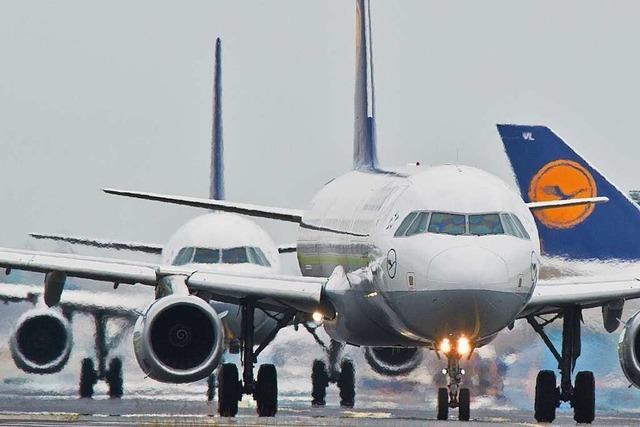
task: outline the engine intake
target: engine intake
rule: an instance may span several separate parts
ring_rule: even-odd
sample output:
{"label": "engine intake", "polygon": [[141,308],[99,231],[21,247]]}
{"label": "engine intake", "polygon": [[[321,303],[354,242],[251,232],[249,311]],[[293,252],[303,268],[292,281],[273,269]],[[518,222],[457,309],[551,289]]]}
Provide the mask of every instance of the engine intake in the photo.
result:
{"label": "engine intake", "polygon": [[421,349],[408,347],[404,348],[386,347],[367,347],[365,350],[365,358],[374,371],[382,375],[389,376],[394,376],[405,375],[413,371],[419,365],[422,360],[422,353]]}
{"label": "engine intake", "polygon": [[640,388],[640,363],[639,359],[640,355],[640,312],[637,312],[632,318],[628,320],[620,336],[618,346],[618,353],[621,367],[626,377],[635,387]]}
{"label": "engine intake", "polygon": [[57,310],[43,308],[30,310],[25,313],[18,319],[16,327],[10,338],[10,346],[12,357],[17,367],[26,372],[31,373],[45,374],[59,372],[67,363],[72,347],[72,331],[68,320]]}
{"label": "engine intake", "polygon": [[141,368],[150,377],[160,382],[183,383],[197,381],[210,375],[218,365],[223,351],[224,330],[218,315],[212,307],[200,298],[193,296],[181,296],[171,295],[159,299],[150,305],[145,314],[139,318],[134,329],[133,341],[136,357]]}

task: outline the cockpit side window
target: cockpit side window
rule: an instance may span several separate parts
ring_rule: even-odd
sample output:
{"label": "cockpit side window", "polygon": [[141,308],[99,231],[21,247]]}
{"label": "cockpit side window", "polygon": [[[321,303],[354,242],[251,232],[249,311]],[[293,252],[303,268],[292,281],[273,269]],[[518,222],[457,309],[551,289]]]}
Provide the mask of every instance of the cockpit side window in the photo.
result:
{"label": "cockpit side window", "polygon": [[418,214],[418,212],[410,212],[401,223],[400,225],[394,234],[394,237],[404,236],[406,231],[412,223]]}
{"label": "cockpit side window", "polygon": [[220,262],[220,249],[199,248],[195,248],[195,254],[193,258],[193,263],[206,264],[215,264]]}
{"label": "cockpit side window", "polygon": [[429,220],[429,212],[420,212],[417,218],[413,222],[407,231],[405,236],[410,236],[427,232],[427,227]]}
{"label": "cockpit side window", "polygon": [[431,219],[429,223],[428,230],[429,232],[434,233],[454,235],[461,235],[466,233],[466,222],[465,215],[434,212],[431,215]]}
{"label": "cockpit side window", "polygon": [[507,235],[516,236],[514,237],[522,238],[524,237],[520,232],[512,219],[510,214],[503,213],[501,216],[504,228]]}
{"label": "cockpit side window", "polygon": [[530,240],[530,236],[521,222],[517,216],[513,214],[511,214],[512,218],[513,219],[516,226],[525,239]]}
{"label": "cockpit side window", "polygon": [[504,230],[498,214],[483,214],[479,215],[469,215],[469,232],[470,234],[479,236],[504,234]]}
{"label": "cockpit side window", "polygon": [[260,248],[254,247],[248,247],[247,250],[249,262],[253,264],[269,267],[270,264],[266,257]]}
{"label": "cockpit side window", "polygon": [[249,262],[247,255],[246,247],[235,247],[237,248],[222,249],[222,263],[232,264],[247,263]]}
{"label": "cockpit side window", "polygon": [[190,247],[186,248],[184,248],[180,249],[178,253],[173,262],[173,265],[178,266],[184,265],[190,263],[193,256],[194,248]]}

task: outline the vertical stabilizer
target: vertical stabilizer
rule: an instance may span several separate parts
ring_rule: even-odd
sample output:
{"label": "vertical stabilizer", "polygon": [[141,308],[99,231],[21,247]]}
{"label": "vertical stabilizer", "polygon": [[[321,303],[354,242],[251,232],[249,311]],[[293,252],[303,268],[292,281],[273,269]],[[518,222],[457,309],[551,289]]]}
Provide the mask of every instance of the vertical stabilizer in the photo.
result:
{"label": "vertical stabilizer", "polygon": [[222,101],[221,80],[222,76],[221,61],[221,39],[217,37],[215,48],[215,65],[213,93],[213,116],[212,129],[211,152],[210,189],[210,199],[224,200],[224,177],[223,154],[222,115]]}
{"label": "vertical stabilizer", "polygon": [[377,169],[376,137],[375,126],[375,112],[372,51],[371,28],[370,0],[356,0],[356,61],[354,119],[354,169]]}

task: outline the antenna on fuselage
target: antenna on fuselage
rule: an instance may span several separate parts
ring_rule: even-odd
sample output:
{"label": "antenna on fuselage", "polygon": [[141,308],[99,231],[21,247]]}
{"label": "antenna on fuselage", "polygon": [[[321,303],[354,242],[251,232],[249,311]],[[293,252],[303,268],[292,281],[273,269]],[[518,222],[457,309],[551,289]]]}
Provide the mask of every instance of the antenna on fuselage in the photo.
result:
{"label": "antenna on fuselage", "polygon": [[377,169],[377,163],[375,117],[375,101],[373,71],[373,57],[370,0],[356,0],[356,60],[354,118],[354,142],[353,165],[354,169]]}
{"label": "antenna on fuselage", "polygon": [[213,113],[212,128],[210,178],[210,187],[209,198],[217,200],[224,200],[224,179],[222,117],[222,95],[221,80],[222,76],[221,61],[221,39],[217,37],[215,47],[214,81],[213,88]]}

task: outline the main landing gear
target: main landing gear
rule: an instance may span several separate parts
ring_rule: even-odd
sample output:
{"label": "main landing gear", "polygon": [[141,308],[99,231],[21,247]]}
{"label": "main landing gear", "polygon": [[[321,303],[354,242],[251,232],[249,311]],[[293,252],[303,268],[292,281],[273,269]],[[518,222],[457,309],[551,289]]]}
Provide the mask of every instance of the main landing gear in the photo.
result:
{"label": "main landing gear", "polygon": [[110,398],[121,398],[123,394],[123,367],[121,359],[117,357],[112,358],[107,369],[106,362],[109,349],[113,348],[121,341],[128,328],[122,328],[112,339],[108,341],[106,336],[107,316],[98,313],[94,315],[94,319],[96,328],[95,341],[96,357],[98,364],[97,370],[94,366],[94,361],[90,358],[86,358],[82,360],[80,375],[79,390],[79,396],[82,398],[89,398],[93,397],[94,391],[94,387],[99,380],[104,380],[108,385]]}
{"label": "main landing gear", "polygon": [[344,358],[340,359],[344,348],[344,344],[331,340],[329,347],[316,335],[315,329],[305,325],[306,329],[313,335],[315,339],[323,348],[327,355],[329,366],[322,360],[316,360],[313,362],[311,378],[312,380],[312,405],[317,407],[326,405],[326,390],[329,384],[333,383],[337,385],[340,391],[340,406],[348,408],[352,408],[355,403],[355,368],[353,363],[350,359]]}
{"label": "main landing gear", "polygon": [[[541,337],[558,362],[560,374],[560,385],[557,387],[555,371],[545,370],[539,372],[536,380],[535,401],[535,419],[539,422],[551,422],[555,420],[556,410],[562,402],[569,402],[574,409],[574,420],[579,423],[592,423],[595,418],[595,384],[593,372],[589,371],[578,372],[572,385],[572,375],[577,360],[581,353],[581,334],[580,323],[582,319],[580,306],[569,306],[564,308],[560,314],[549,320],[538,321],[534,316],[527,316],[528,322]],[[562,347],[560,354],[544,331],[544,327],[560,317],[563,319],[562,340]]]}
{"label": "main landing gear", "polygon": [[449,409],[458,408],[458,417],[460,421],[469,421],[470,417],[470,392],[468,388],[461,387],[463,377],[466,371],[460,367],[460,361],[462,357],[470,357],[472,350],[471,344],[468,338],[462,336],[458,338],[455,347],[447,337],[440,342],[438,350],[444,354],[447,358],[447,368],[442,371],[448,378],[447,387],[442,387],[438,389],[437,400],[437,420],[447,420],[449,415]]}
{"label": "main landing gear", "polygon": [[[256,306],[252,300],[246,300],[242,302],[241,342],[241,356],[243,371],[241,380],[236,364],[225,363],[219,368],[218,377],[218,413],[224,417],[234,417],[238,411],[238,403],[244,395],[252,395],[257,404],[258,415],[262,417],[273,417],[277,413],[278,403],[277,369],[271,364],[262,364],[259,368],[257,378],[254,380],[253,369],[258,356],[275,337],[280,329],[288,325],[295,316],[295,311],[284,312],[277,320],[277,324],[262,344],[254,352],[254,317]],[[212,396],[212,391],[208,391],[208,395]]]}

